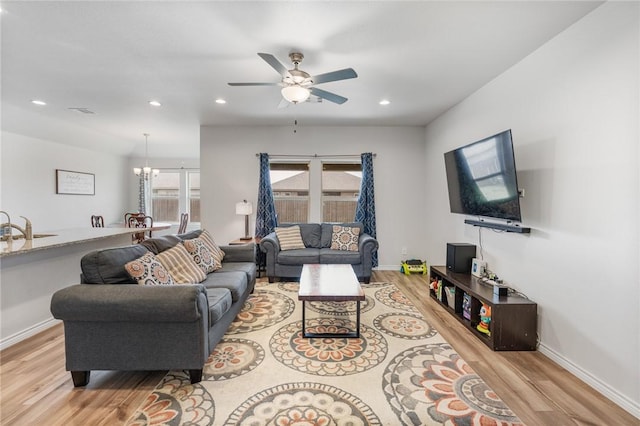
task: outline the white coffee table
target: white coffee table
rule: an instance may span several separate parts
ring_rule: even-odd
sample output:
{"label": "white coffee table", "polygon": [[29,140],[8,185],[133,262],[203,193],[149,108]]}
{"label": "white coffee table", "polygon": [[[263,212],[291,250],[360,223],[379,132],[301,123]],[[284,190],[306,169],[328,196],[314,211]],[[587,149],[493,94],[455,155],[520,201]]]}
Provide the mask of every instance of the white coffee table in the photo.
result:
{"label": "white coffee table", "polygon": [[[351,265],[345,264],[304,264],[302,270],[300,281],[298,299],[302,301],[302,336],[306,338],[321,337],[341,337],[360,338],[360,302],[365,300],[365,295]],[[306,333],[305,301],[328,301],[339,302],[356,301],[356,329],[348,333]]]}

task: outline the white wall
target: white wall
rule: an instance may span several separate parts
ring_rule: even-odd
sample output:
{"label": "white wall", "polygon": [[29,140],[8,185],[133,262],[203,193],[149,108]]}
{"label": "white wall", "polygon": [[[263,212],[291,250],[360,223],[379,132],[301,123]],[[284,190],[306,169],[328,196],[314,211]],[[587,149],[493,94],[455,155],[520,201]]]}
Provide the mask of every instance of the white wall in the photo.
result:
{"label": "white wall", "polygon": [[[72,146],[3,131],[0,151],[2,196],[0,202],[0,209],[8,211],[12,222],[24,227],[24,221],[19,215],[29,218],[32,222],[34,232],[39,232],[59,229],[90,226],[90,217],[93,213],[102,215],[107,223],[119,221],[125,208],[127,197],[127,178],[131,171],[127,168],[128,158]],[[55,177],[55,169],[62,169],[95,174],[95,195],[68,195],[56,194]]]}
{"label": "white wall", "polygon": [[523,223],[533,228],[530,236],[482,231],[485,258],[491,270],[538,303],[540,350],[634,414],[640,416],[639,228],[638,122],[639,114],[639,3],[614,2],[605,4],[426,127],[426,159],[427,179],[431,184],[425,193],[430,200],[425,222],[428,257],[445,263],[445,242],[468,242],[478,244],[478,228],[463,224],[464,216],[449,213],[443,158],[444,152],[508,128],[513,130],[519,186],[527,191],[522,201]]}
{"label": "white wall", "polygon": [[[255,207],[258,193],[259,163],[256,153],[308,155],[346,155],[373,152],[377,154],[374,160],[374,174],[376,203],[377,237],[380,243],[379,260],[381,269],[399,269],[402,247],[406,247],[410,257],[424,257],[424,212],[426,208],[426,201],[422,195],[426,185],[424,163],[424,130],[420,127],[305,127],[299,125],[296,135],[291,127],[201,127],[201,199],[203,215],[202,226],[211,230],[218,243],[224,244],[244,234],[244,218],[235,214],[235,203],[244,199],[251,201]],[[255,212],[250,219],[250,230],[255,229]]]}

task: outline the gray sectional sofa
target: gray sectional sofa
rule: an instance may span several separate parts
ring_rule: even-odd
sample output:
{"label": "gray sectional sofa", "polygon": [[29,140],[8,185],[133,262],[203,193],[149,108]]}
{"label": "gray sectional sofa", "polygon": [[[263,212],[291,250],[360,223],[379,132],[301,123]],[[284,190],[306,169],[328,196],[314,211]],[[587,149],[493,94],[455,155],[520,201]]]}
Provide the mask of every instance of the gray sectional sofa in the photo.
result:
{"label": "gray sectional sofa", "polygon": [[187,239],[196,238],[202,231],[198,230],[186,234],[164,236],[147,240],[141,244],[93,251],[81,259],[82,283],[62,289],[52,296],[51,311],[54,317],[64,321],[66,368],[70,372],[75,386],[83,386],[88,383],[91,370],[160,370],[181,369],[189,371],[191,383],[201,381],[203,367],[210,354],[253,291],[256,279],[255,245],[219,246],[225,253],[222,269],[209,274],[203,283],[156,286],[138,285],[125,270],[124,265],[150,251],[157,254]]}
{"label": "gray sectional sofa", "polygon": [[[291,278],[298,279],[301,274],[303,264],[351,264],[359,280],[369,283],[372,269],[372,255],[378,248],[378,243],[376,239],[362,231],[363,227],[361,223],[353,223],[295,223],[279,225],[283,227],[296,225],[300,226],[300,233],[305,246],[305,249],[282,250],[275,232],[270,233],[260,240],[260,250],[265,253],[266,273],[270,283],[274,282],[276,278]],[[360,228],[359,243],[358,251],[350,251],[334,250],[330,248],[333,229],[333,225],[339,225]]]}

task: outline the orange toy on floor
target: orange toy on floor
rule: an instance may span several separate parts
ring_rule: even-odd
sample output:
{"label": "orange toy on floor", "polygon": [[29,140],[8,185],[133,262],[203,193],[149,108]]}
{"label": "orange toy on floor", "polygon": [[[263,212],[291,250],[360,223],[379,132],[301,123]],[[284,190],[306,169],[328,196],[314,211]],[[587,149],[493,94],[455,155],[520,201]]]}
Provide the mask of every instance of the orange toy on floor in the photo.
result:
{"label": "orange toy on floor", "polygon": [[485,304],[483,304],[480,310],[480,323],[476,326],[477,330],[485,334],[490,335],[489,325],[491,321],[491,307]]}

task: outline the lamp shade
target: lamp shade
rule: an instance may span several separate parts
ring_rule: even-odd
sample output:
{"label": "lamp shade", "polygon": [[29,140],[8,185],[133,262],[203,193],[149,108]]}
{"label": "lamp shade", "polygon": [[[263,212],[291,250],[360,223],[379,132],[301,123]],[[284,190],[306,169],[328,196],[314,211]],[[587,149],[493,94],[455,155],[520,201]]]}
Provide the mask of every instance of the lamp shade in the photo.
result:
{"label": "lamp shade", "polygon": [[310,91],[306,88],[295,84],[282,88],[281,93],[284,98],[288,101],[294,103],[303,102],[307,100],[310,95]]}
{"label": "lamp shade", "polygon": [[252,204],[249,202],[245,201],[236,203],[236,208],[235,206],[236,214],[239,215],[248,215],[252,214]]}

